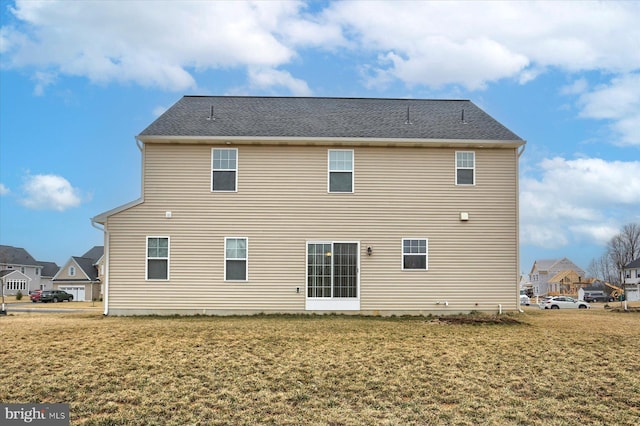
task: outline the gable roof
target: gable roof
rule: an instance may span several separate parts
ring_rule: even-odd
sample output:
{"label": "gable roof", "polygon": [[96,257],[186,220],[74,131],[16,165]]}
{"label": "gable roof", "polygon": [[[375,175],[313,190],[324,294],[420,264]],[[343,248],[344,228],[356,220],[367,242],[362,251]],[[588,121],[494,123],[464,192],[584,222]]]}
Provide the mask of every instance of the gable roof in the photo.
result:
{"label": "gable roof", "polygon": [[82,270],[88,278],[88,279],[92,281],[96,280],[98,275],[97,270],[94,265],[95,264],[95,260],[91,258],[81,257],[72,257],[72,258]]}
{"label": "gable roof", "polygon": [[434,140],[468,142],[481,140],[496,145],[520,146],[526,142],[468,100],[433,100],[411,99],[275,97],[207,96],[184,96],[137,136],[141,142],[159,142],[180,139],[214,139],[219,138],[228,140],[250,138],[268,140],[349,138],[355,141],[373,139],[391,139],[397,142]]}
{"label": "gable roof", "polygon": [[35,260],[25,249],[11,246],[0,245],[0,263],[10,265],[33,266],[40,266],[40,263]]}
{"label": "gable roof", "polygon": [[26,275],[17,270],[13,269],[11,270],[4,270],[0,271],[0,279],[4,279],[11,275],[17,275],[21,277],[21,279],[25,279],[29,281],[33,280],[32,279]]}
{"label": "gable roof", "polygon": [[95,263],[103,256],[104,252],[104,246],[95,246],[91,248],[91,249],[81,256],[83,258],[93,259],[94,263]]}
{"label": "gable roof", "polygon": [[580,276],[578,272],[574,270],[564,270],[559,272],[552,277],[547,281],[550,283],[555,283],[560,282],[564,279],[568,277],[571,278],[575,278],[571,276],[575,276],[577,278],[581,277]]}
{"label": "gable roof", "polygon": [[53,277],[59,270],[60,269],[58,265],[54,262],[39,262],[40,266],[42,266],[41,274],[39,274],[43,277]]}
{"label": "gable roof", "polygon": [[640,268],[640,258],[638,258],[626,265],[625,266],[624,268],[626,269],[633,268]]}
{"label": "gable roof", "polygon": [[541,271],[545,271],[545,272],[549,271],[552,266],[559,261],[556,259],[545,259],[541,260],[535,260],[531,270],[532,274],[536,269],[539,273]]}
{"label": "gable roof", "polygon": [[576,268],[571,268],[579,275],[584,275],[584,271],[577,265],[569,259],[565,257],[558,259],[551,259],[535,260],[530,273],[533,273],[535,270],[539,272],[549,272],[560,263],[564,261],[568,262]]}

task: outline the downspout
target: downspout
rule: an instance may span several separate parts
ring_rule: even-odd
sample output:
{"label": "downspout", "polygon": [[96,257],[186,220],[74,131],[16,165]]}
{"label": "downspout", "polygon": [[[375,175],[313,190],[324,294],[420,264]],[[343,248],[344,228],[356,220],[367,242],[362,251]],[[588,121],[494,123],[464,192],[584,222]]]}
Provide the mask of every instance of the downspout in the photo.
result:
{"label": "downspout", "polygon": [[93,227],[103,232],[104,234],[104,242],[105,246],[104,249],[105,263],[104,286],[104,310],[103,314],[106,316],[109,312],[109,272],[110,268],[109,253],[109,245],[110,235],[105,225],[101,229],[92,217],[91,222]]}
{"label": "downspout", "polygon": [[524,152],[526,147],[526,141],[520,148],[517,152],[516,171],[516,188],[517,192],[516,197],[516,212],[517,216],[516,243],[517,251],[516,249],[517,263],[517,276],[518,284],[517,305],[519,313],[524,313],[524,311],[520,305],[520,293],[519,289],[520,281],[520,266],[519,225],[520,216],[519,213],[519,164],[520,158]]}

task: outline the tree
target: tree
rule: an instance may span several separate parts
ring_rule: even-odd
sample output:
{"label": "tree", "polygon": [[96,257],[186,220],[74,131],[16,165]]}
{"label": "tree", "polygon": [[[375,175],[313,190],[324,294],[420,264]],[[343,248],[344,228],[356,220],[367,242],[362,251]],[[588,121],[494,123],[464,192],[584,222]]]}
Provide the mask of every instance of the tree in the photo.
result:
{"label": "tree", "polygon": [[[617,273],[617,277],[622,277],[623,267],[640,256],[640,224],[632,223],[623,226],[622,231],[611,239],[607,245],[607,254],[615,268]],[[617,282],[621,282],[620,278]]]}
{"label": "tree", "polygon": [[615,266],[612,264],[611,257],[606,253],[591,261],[587,269],[589,275],[602,281],[613,283],[617,282],[617,275]]}

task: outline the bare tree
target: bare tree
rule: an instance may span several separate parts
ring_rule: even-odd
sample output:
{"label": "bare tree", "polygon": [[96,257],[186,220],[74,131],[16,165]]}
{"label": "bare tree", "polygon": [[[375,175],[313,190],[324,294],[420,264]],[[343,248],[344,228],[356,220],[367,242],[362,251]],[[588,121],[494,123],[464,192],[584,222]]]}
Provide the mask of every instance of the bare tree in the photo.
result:
{"label": "bare tree", "polygon": [[629,261],[630,262],[640,257],[640,224],[635,223],[631,223],[624,226],[620,234],[626,247],[626,250],[630,258]]}
{"label": "bare tree", "polygon": [[590,276],[606,282],[615,283],[617,279],[617,275],[615,266],[612,263],[610,256],[606,253],[591,261],[587,269]]}
{"label": "bare tree", "polygon": [[607,245],[607,254],[611,261],[615,267],[617,274],[616,282],[620,283],[624,266],[640,256],[640,224],[631,223],[623,226],[622,231],[611,239]]}

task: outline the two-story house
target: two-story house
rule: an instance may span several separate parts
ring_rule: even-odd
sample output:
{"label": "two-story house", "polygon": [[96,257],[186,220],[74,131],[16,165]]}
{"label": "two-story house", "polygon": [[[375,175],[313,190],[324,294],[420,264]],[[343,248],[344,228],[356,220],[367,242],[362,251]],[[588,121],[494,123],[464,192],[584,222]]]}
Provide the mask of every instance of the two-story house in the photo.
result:
{"label": "two-story house", "polygon": [[58,266],[52,262],[39,262],[23,248],[4,245],[0,245],[0,282],[6,295],[14,295],[20,292],[25,296],[32,290],[48,288],[51,277],[58,271]]}
{"label": "two-story house", "polygon": [[104,246],[95,246],[81,256],[72,256],[63,266],[53,278],[52,282],[54,288],[65,291],[73,295],[75,301],[87,301],[98,300],[102,297],[101,292],[102,283],[101,280],[101,273],[103,270],[103,263]]}
{"label": "two-story house", "polygon": [[624,266],[623,270],[624,284],[624,288],[627,301],[640,301],[640,258],[638,258],[628,264]]}
{"label": "two-story house", "polygon": [[535,261],[529,274],[529,278],[535,296],[543,296],[549,294],[574,294],[579,288],[578,284],[584,281],[586,276],[585,271],[579,267],[573,262],[566,257],[561,259],[539,260]]}
{"label": "two-story house", "polygon": [[184,96],[136,137],[142,154],[142,198],[94,217],[93,222],[103,225],[105,234],[105,314],[202,314],[344,312],[386,315],[518,310],[518,160],[526,142],[468,100],[448,100]]}

